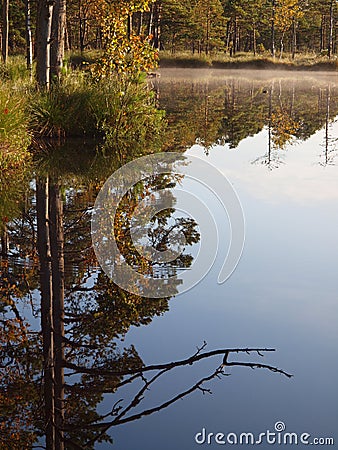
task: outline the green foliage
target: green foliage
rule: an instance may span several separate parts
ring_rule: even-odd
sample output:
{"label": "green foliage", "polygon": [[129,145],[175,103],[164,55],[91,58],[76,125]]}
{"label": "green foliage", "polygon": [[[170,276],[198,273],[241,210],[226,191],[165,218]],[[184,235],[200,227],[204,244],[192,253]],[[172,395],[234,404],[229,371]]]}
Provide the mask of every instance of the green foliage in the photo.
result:
{"label": "green foliage", "polygon": [[25,114],[26,98],[26,91],[19,86],[7,83],[0,83],[0,170],[3,174],[15,171],[28,157],[27,148],[30,142],[30,138],[27,132],[27,118]]}

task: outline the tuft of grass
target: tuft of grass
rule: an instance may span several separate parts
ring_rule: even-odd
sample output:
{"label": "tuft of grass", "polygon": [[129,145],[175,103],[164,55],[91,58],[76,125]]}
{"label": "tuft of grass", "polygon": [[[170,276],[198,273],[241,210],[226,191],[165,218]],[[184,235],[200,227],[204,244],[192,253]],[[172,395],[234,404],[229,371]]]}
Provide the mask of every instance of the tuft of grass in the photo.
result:
{"label": "tuft of grass", "polygon": [[146,134],[154,141],[160,134],[158,130],[163,116],[162,112],[157,110],[154,97],[145,83],[145,75],[134,78],[118,75],[97,81],[93,80],[88,72],[75,71],[63,77],[61,84],[55,84],[49,92],[39,92],[34,94],[28,107],[29,127],[35,138],[60,138],[79,137],[98,138],[104,140],[106,148],[111,147],[117,149],[135,146],[135,149]]}
{"label": "tuft of grass", "polygon": [[27,110],[29,121],[29,128],[35,137],[58,137],[91,135],[95,129],[90,111],[90,107],[93,96],[92,87],[85,80],[85,74],[79,72],[75,72],[63,78],[62,83],[56,83],[50,91],[35,91],[32,95]]}
{"label": "tuft of grass", "polygon": [[7,82],[8,83],[0,83],[0,165],[3,170],[7,165],[16,164],[21,160],[25,158],[25,154],[30,143],[30,137],[27,131],[26,103],[27,99],[26,91],[19,85]]}
{"label": "tuft of grass", "polygon": [[25,57],[21,55],[11,56],[5,66],[4,62],[0,62],[0,79],[6,81],[16,82],[20,81],[20,83],[25,82],[23,81],[30,82],[30,73],[27,68],[26,63]]}

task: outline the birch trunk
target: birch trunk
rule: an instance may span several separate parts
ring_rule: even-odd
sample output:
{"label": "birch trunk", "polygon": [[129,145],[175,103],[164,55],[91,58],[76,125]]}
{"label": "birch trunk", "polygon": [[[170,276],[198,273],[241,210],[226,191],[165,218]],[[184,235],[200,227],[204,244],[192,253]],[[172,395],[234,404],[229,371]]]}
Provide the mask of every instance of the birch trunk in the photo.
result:
{"label": "birch trunk", "polygon": [[3,0],[3,20],[2,41],[2,55],[4,63],[6,64],[8,57],[8,50],[9,30],[9,0]]}

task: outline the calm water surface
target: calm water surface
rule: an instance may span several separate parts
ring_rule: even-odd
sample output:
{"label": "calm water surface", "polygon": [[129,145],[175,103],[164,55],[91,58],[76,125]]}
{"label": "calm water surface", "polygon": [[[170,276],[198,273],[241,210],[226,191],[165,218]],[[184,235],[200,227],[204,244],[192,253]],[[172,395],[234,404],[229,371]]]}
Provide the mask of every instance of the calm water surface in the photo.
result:
{"label": "calm water surface", "polygon": [[[208,206],[218,226],[220,242],[216,260],[207,276],[189,291],[164,302],[144,304],[140,310],[131,306],[137,299],[120,304],[116,299],[124,296],[104,279],[90,248],[90,212],[97,193],[96,180],[106,178],[119,166],[109,165],[106,159],[88,162],[84,149],[65,150],[58,163],[51,161],[46,171],[59,164],[63,171],[66,241],[66,295],[71,318],[92,308],[95,302],[101,306],[100,312],[82,322],[82,332],[90,336],[102,326],[102,335],[115,339],[109,351],[134,346],[137,357],[146,365],[175,361],[192,355],[206,342],[206,350],[225,348],[274,348],[277,352],[258,355],[232,357],[241,361],[260,362],[281,368],[293,375],[292,379],[266,370],[235,367],[227,369],[228,376],[213,380],[204,386],[213,392],[204,394],[199,390],[152,415],[112,428],[109,433],[114,443],[96,443],[94,449],[143,450],[192,450],[200,447],[219,448],[215,442],[198,445],[195,441],[195,433],[255,433],[274,432],[275,422],[283,422],[287,432],[310,433],[309,443],[316,437],[333,437],[337,447],[338,395],[336,376],[338,369],[338,206],[338,84],[336,75],[317,73],[280,73],[169,69],[161,71],[161,77],[152,81],[159,107],[166,110],[168,125],[166,149],[196,156],[215,165],[230,181],[241,201],[246,221],[246,239],[242,258],[233,275],[223,284],[217,284],[217,277],[229,245],[229,224],[212,195],[184,178],[172,188],[172,205],[178,189],[194,190]],[[143,401],[132,410],[134,414],[165,402],[212,372],[223,360],[218,356],[191,366],[176,369],[165,375],[147,392]],[[26,225],[16,217],[9,227],[15,244],[8,262],[12,276],[24,265],[29,283],[23,290],[26,303],[20,307],[35,329],[39,323],[38,311],[34,318],[29,303],[40,302],[36,255],[25,260],[14,258],[16,249],[32,255],[29,242],[36,216]],[[121,387],[115,394],[105,394],[93,402],[99,414],[106,414],[120,398],[127,402],[141,385]],[[35,180],[25,195],[26,215],[35,208]],[[187,253],[196,256],[201,241],[208,242],[211,236],[203,235],[191,242]],[[80,387],[91,391],[90,380],[76,376]],[[84,365],[86,355],[79,352],[76,362]],[[71,337],[76,340],[79,336],[71,331],[71,321],[66,325]],[[126,357],[126,367],[133,367],[133,355]],[[12,190],[13,205],[21,194]],[[79,414],[80,408],[76,402],[72,414]],[[189,237],[195,232],[194,224],[190,224]],[[7,197],[0,206],[8,209]],[[164,216],[165,225],[170,224],[170,217]],[[190,263],[184,260],[181,267],[189,267]],[[260,444],[264,450],[274,445]],[[100,360],[102,353],[90,356]],[[95,285],[95,293],[88,291]],[[293,445],[279,445],[289,449]],[[90,416],[85,412],[82,419]]]}
{"label": "calm water surface", "polygon": [[[231,369],[231,376],[211,383],[212,395],[203,395],[199,392],[152,417],[114,430],[114,437],[118,448],[132,450],[140,447],[150,449],[193,449],[204,446],[194,443],[194,436],[204,428],[209,432],[237,433],[274,431],[274,423],[283,421],[288,432],[309,433],[313,437],[334,437],[337,443],[338,393],[335,379],[338,367],[337,351],[338,285],[338,241],[336,232],[338,223],[338,174],[335,160],[338,134],[337,77],[324,74],[276,74],[209,71],[167,70],[162,72],[157,86],[160,104],[166,111],[177,142],[186,139],[187,152],[213,163],[226,175],[238,193],[243,206],[246,222],[246,241],[243,255],[237,270],[225,284],[217,286],[217,275],[225,250],[221,249],[214,268],[197,287],[170,301],[170,311],[146,327],[130,330],[125,342],[137,342],[137,348],[145,362],[173,360],[191,354],[205,339],[209,349],[228,347],[272,347],[278,349],[275,354],[264,357],[264,361],[286,369],[295,376],[291,379],[260,370]],[[164,399],[208,370],[205,366],[169,376],[153,394],[155,399]],[[216,206],[212,204],[214,217],[222,219]],[[228,239],[228,225],[224,225],[224,241]]]}

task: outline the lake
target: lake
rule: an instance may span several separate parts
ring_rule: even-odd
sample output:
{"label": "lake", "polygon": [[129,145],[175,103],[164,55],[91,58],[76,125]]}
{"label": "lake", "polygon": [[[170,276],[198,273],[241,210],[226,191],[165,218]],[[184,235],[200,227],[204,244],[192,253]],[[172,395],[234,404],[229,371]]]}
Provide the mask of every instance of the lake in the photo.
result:
{"label": "lake", "polygon": [[[118,248],[138,277],[147,280],[144,286],[137,281],[118,287],[105,276],[91,246],[90,221],[94,203],[104,181],[122,164],[113,158],[93,152],[93,143],[67,143],[51,161],[39,162],[34,179],[26,181],[24,192],[17,192],[17,187],[2,200],[3,212],[12,202],[24,203],[24,216],[13,213],[8,224],[10,253],[2,256],[3,280],[17,286],[10,294],[17,298],[18,309],[37,331],[40,323],[39,303],[42,278],[39,274],[36,246],[41,249],[35,228],[43,218],[43,200],[63,204],[65,291],[65,337],[79,346],[63,350],[74,366],[65,366],[65,397],[68,423],[75,425],[68,446],[93,440],[95,417],[107,415],[107,422],[124,411],[116,408],[130,406],[121,418],[135,416],[130,420],[105,430],[114,442],[93,442],[86,448],[132,450],[217,448],[221,445],[241,446],[240,433],[252,433],[263,449],[275,445],[293,449],[289,441],[283,444],[284,433],[296,433],[300,448],[316,438],[333,438],[337,443],[338,391],[335,380],[338,369],[338,276],[338,170],[336,165],[338,145],[338,81],[335,74],[308,72],[284,72],[162,69],[159,77],[149,80],[159,108],[165,110],[167,125],[161,150],[179,153],[169,176],[153,174],[140,186],[130,188],[116,214],[123,225]],[[275,349],[275,352],[229,354],[227,361],[264,364],[292,374],[291,378],[267,369],[225,365],[222,375],[216,376],[183,398],[146,416],[141,413],[161,405],[190,389],[201,379],[209,376],[222,362],[222,354],[165,370],[159,379],[138,395],[144,383],[142,376],[127,384],[122,382],[137,367],[171,363],[216,349],[248,349]],[[183,250],[183,257],[154,266],[133,256],[139,248],[131,244],[128,221],[135,211],[135,202],[150,195],[159,201],[166,197],[165,209],[142,235],[143,221],[135,227],[140,247],[148,238],[160,253],[171,246]],[[231,242],[242,239],[238,204],[227,215],[219,202],[225,191],[239,201],[245,223],[245,238],[243,252],[239,241],[233,267],[224,283],[217,282]],[[143,297],[152,277],[159,279],[174,278],[173,292],[159,290]],[[99,372],[104,363],[128,372],[112,379]],[[73,367],[90,364],[97,368],[95,373],[80,374]],[[103,245],[110,234],[109,229],[93,238]],[[120,180],[111,190],[114,199],[122,185]],[[205,270],[195,277],[197,260]],[[22,408],[22,414],[34,414],[30,408]],[[187,241],[180,246],[179,232]],[[176,233],[168,242],[166,232]],[[109,354],[116,364],[107,363]],[[37,362],[31,370],[42,369]],[[195,214],[189,222],[189,211]],[[224,184],[216,184],[217,176]]]}

